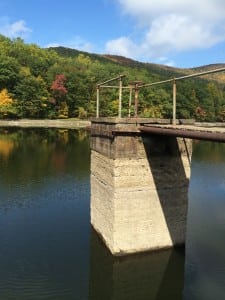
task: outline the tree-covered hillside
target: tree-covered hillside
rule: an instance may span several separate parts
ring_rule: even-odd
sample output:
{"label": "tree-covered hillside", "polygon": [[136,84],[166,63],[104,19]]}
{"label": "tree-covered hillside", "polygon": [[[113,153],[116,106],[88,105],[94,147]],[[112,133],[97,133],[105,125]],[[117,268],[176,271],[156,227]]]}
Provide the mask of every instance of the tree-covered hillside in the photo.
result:
{"label": "tree-covered hillside", "polygon": [[[137,80],[147,83],[173,78],[216,66],[201,67],[201,69],[179,69],[155,64],[141,63],[124,57],[107,55],[92,54],[62,47],[43,49],[33,44],[26,44],[19,38],[12,40],[0,35],[0,118],[63,118],[74,117],[85,118],[95,116],[96,90],[96,84],[122,74],[126,75],[123,83],[126,87],[130,83]],[[182,81],[177,82],[177,118],[193,118],[203,121],[225,121],[225,97],[224,72],[216,75]],[[141,89],[139,95],[139,116],[146,117],[172,117],[172,86],[170,82],[166,84]],[[118,99],[118,89],[100,89],[100,115],[117,115]],[[129,90],[123,90],[123,97],[122,116],[128,116]]]}

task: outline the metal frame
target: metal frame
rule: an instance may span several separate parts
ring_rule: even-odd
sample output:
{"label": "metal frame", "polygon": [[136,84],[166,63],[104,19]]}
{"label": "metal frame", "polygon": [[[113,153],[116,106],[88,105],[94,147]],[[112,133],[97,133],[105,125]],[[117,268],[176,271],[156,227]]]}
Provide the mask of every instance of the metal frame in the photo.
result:
{"label": "metal frame", "polygon": [[[223,72],[225,71],[225,67],[222,68],[220,68],[207,71],[204,71],[174,78],[156,82],[146,84],[142,84],[140,81],[136,81],[130,84],[129,86],[125,87],[122,84],[122,79],[127,76],[125,75],[120,75],[114,78],[104,81],[103,83],[97,84],[97,90],[96,113],[96,117],[99,118],[99,106],[100,92],[100,88],[118,88],[119,90],[119,96],[118,113],[118,117],[121,118],[122,104],[122,90],[125,89],[130,89],[129,106],[128,112],[128,116],[131,117],[131,112],[132,94],[133,90],[135,91],[134,112],[134,117],[138,117],[138,97],[139,89],[142,88],[168,83],[173,83],[173,109],[172,124],[176,126],[176,89],[177,91],[176,83],[177,81],[184,80],[192,78],[216,73]],[[113,86],[107,85],[105,84],[118,80],[119,80],[119,85],[117,86]]]}
{"label": "metal frame", "polygon": [[[118,113],[118,117],[121,118],[122,104],[122,88],[123,90],[122,79],[127,76],[125,75],[120,75],[116,77],[105,81],[103,83],[97,84],[97,93],[96,110],[96,118],[99,118],[99,111],[100,93],[100,88],[118,88],[119,90],[119,96]],[[106,84],[117,80],[119,80],[119,86],[106,86]]]}
{"label": "metal frame", "polygon": [[192,74],[179,77],[162,81],[146,84],[139,86],[140,88],[145,87],[150,87],[150,86],[162,84],[172,82],[173,84],[173,111],[172,124],[175,125],[176,125],[176,82],[180,80],[183,80],[196,77],[202,76],[215,73],[224,72],[225,70],[225,66],[224,68],[220,68],[212,70],[195,73]]}

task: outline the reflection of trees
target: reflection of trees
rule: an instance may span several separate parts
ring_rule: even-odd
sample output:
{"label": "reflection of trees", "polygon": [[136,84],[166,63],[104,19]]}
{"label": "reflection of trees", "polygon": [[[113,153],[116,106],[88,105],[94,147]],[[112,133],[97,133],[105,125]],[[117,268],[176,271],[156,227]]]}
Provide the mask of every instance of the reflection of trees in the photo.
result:
{"label": "reflection of trees", "polygon": [[80,133],[79,130],[42,129],[8,129],[0,132],[0,163],[5,162],[1,167],[1,172],[0,179],[5,183],[17,183],[21,180],[22,182],[33,181],[48,176],[53,176],[65,172],[79,176],[82,174],[87,174],[89,167],[89,148],[88,135],[86,131]]}
{"label": "reflection of trees", "polygon": [[224,153],[225,151],[225,144],[221,143],[212,142],[202,141],[198,141],[194,143],[194,146],[193,157],[196,158],[201,161],[212,161],[216,163],[219,162],[225,163]]}
{"label": "reflection of trees", "polygon": [[0,159],[3,160],[7,159],[10,154],[16,146],[17,144],[17,133],[11,132],[10,133],[7,129],[4,129],[0,130]]}
{"label": "reflection of trees", "polygon": [[5,158],[7,158],[13,149],[14,147],[14,142],[9,140],[8,141],[6,140],[2,140],[0,136],[0,155],[4,157]]}

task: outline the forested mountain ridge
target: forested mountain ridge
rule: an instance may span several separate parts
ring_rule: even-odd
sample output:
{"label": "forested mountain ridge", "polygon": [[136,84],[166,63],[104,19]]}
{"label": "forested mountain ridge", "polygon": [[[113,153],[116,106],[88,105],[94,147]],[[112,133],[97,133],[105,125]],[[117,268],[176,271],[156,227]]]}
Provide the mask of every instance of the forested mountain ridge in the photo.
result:
{"label": "forested mountain ridge", "polygon": [[191,72],[206,71],[212,69],[222,68],[225,67],[225,63],[212,64],[191,68],[178,68],[171,66],[164,65],[160,64],[144,62],[137,61],[133,59],[118,55],[105,54],[101,54],[91,53],[61,46],[57,46],[59,47],[51,47],[46,49],[49,50],[53,50],[59,54],[60,56],[69,57],[76,57],[81,54],[88,56],[93,59],[97,59],[105,62],[110,61],[124,65],[131,66],[149,67],[154,66],[159,68],[160,69],[166,69],[171,70],[171,72],[175,71],[179,72],[183,71],[184,73],[186,72],[193,71]]}
{"label": "forested mountain ridge", "polygon": [[[27,44],[19,38],[12,40],[0,35],[0,118],[65,118],[72,117],[87,118],[95,115],[96,89],[96,84],[122,74],[126,75],[123,84],[126,85],[135,80],[139,80],[144,83],[148,83],[163,80],[214,68],[224,67],[224,64],[204,66],[193,69],[181,69],[149,63],[142,63],[122,56],[93,54],[63,47],[43,49],[34,44]],[[195,118],[201,121],[225,121],[225,73],[219,73],[213,75],[187,80],[177,83],[177,118]],[[140,89],[139,99],[139,116],[146,117],[163,117],[170,118],[172,114],[172,89],[171,82],[163,85]],[[118,99],[118,89],[100,89],[100,114],[110,116],[117,115]],[[122,115],[127,116],[128,110],[129,92],[123,91],[123,102]]]}
{"label": "forested mountain ridge", "polygon": [[[100,61],[105,62],[111,61],[118,64],[131,67],[136,67],[145,68],[150,70],[152,69],[155,71],[160,73],[165,71],[166,72],[173,77],[173,75],[179,76],[180,74],[185,75],[201,72],[222,68],[225,68],[225,63],[212,64],[191,68],[178,68],[170,66],[160,64],[152,63],[141,62],[122,56],[116,55],[102,54],[104,55],[90,53],[69,48],[61,47],[52,47],[48,49],[56,51],[60,56],[75,57],[81,54],[86,55],[93,59],[96,59]],[[213,75],[207,76],[212,79],[216,78],[216,80],[220,81],[224,80],[225,72],[223,73],[218,73]]]}

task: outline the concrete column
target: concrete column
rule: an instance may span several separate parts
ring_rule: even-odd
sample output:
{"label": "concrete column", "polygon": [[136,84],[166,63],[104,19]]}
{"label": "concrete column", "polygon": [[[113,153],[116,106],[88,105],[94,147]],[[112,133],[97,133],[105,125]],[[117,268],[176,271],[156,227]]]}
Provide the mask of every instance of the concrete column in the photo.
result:
{"label": "concrete column", "polygon": [[188,198],[188,186],[190,174],[191,141],[186,139],[153,135],[142,135],[138,130],[138,123],[147,122],[142,120],[102,119],[96,119],[92,124],[91,151],[91,224],[101,237],[113,255],[121,255],[170,247],[185,242],[186,222]]}

